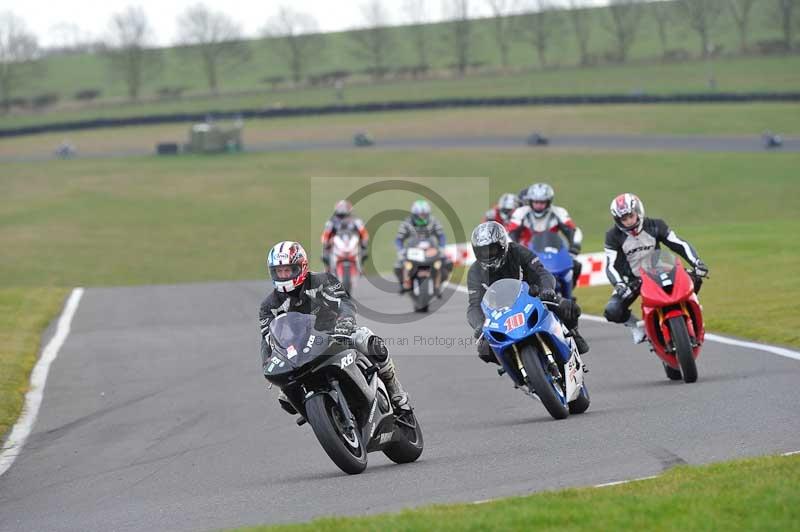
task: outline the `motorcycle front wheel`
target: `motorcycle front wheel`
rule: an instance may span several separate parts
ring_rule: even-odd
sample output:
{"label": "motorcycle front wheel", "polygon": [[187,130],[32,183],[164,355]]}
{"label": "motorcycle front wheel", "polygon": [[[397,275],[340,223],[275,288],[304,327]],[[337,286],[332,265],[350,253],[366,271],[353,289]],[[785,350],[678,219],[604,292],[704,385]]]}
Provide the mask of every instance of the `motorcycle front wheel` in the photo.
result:
{"label": "motorcycle front wheel", "polygon": [[692,383],[696,381],[698,377],[695,360],[687,327],[683,316],[677,316],[669,319],[668,324],[673,343],[675,347],[677,357],[685,383]]}
{"label": "motorcycle front wheel", "polygon": [[546,368],[543,356],[531,345],[524,345],[520,353],[529,383],[551,416],[556,419],[565,419],[569,414],[569,408],[566,402],[565,394],[560,385]]}
{"label": "motorcycle front wheel", "polygon": [[333,462],[343,471],[349,474],[358,474],[364,471],[367,465],[367,452],[359,433],[358,427],[349,430],[344,428],[345,420],[341,410],[329,394],[319,394],[313,396],[305,403],[308,421],[312,428],[320,444]]}

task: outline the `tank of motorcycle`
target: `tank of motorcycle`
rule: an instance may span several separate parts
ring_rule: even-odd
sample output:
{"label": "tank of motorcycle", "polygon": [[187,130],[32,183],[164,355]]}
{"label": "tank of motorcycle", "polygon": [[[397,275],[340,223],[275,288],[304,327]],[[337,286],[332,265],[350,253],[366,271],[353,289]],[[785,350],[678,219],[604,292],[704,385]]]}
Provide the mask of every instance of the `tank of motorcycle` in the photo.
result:
{"label": "tank of motorcycle", "polygon": [[484,335],[489,344],[498,356],[504,358],[508,348],[536,334],[547,336],[551,340],[548,344],[556,347],[558,353],[565,362],[571,355],[571,351],[563,333],[561,323],[541,302],[538,298],[529,295],[529,286],[526,282],[515,279],[501,279],[490,286],[483,298],[481,305],[485,316],[484,327]]}
{"label": "tank of motorcycle", "polygon": [[565,241],[558,234],[550,232],[543,232],[535,235],[531,241],[530,248],[539,258],[546,269],[555,276],[563,276],[573,268],[573,261]]}

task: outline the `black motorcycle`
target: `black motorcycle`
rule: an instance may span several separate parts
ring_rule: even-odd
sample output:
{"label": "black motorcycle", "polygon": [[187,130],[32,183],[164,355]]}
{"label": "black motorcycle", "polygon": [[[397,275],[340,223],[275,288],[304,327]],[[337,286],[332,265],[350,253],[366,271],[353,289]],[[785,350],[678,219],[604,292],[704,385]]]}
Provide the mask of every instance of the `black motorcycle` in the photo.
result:
{"label": "black motorcycle", "polygon": [[440,295],[443,284],[446,280],[444,270],[444,258],[440,253],[438,246],[432,240],[422,239],[411,239],[407,243],[403,253],[403,272],[404,278],[410,280],[411,286],[410,294],[413,302],[415,312],[427,312],[430,303],[433,298]]}
{"label": "black motorcycle", "polygon": [[423,438],[421,429],[412,410],[394,411],[384,384],[377,374],[378,369],[367,356],[355,349],[349,337],[331,334],[314,329],[316,316],[290,312],[277,317],[270,325],[270,341],[273,354],[265,370],[266,379],[281,389],[295,409],[302,417],[298,419],[299,426],[308,421],[321,445],[333,462],[347,474],[359,474],[367,467],[367,453],[380,450],[395,463],[412,463],[422,454]]}

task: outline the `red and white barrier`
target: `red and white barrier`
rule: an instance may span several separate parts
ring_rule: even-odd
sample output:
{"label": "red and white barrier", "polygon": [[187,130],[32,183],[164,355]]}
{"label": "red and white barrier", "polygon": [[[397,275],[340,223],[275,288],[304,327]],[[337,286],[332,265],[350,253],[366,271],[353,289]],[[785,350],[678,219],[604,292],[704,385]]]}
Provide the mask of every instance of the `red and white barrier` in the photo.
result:
{"label": "red and white barrier", "polygon": [[[578,255],[577,259],[581,262],[583,267],[581,275],[576,286],[596,286],[609,284],[604,270],[605,260],[605,256],[603,252],[597,253],[587,253]],[[445,252],[447,256],[455,265],[462,266],[468,266],[475,262],[475,258],[472,249],[471,245],[463,243],[445,245]]]}

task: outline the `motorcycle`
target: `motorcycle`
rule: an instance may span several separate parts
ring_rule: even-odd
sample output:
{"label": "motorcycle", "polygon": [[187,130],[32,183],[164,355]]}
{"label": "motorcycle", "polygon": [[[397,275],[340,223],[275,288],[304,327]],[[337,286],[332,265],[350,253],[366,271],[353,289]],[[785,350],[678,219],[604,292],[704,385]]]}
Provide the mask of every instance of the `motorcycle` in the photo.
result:
{"label": "motorcycle", "polygon": [[357,233],[347,231],[343,231],[334,235],[332,243],[331,258],[331,262],[330,266],[331,270],[342,283],[345,289],[349,294],[356,284],[361,273],[360,248],[360,239]]}
{"label": "motorcycle", "polygon": [[539,399],[553,418],[564,419],[570,414],[584,413],[590,405],[590,399],[583,375],[586,370],[571,334],[547,307],[556,304],[542,302],[539,298],[529,295],[529,286],[526,282],[515,279],[501,279],[492,284],[485,293],[481,305],[486,318],[483,328],[483,334],[501,365],[498,374],[508,374],[516,387],[531,396]]}
{"label": "motorcycle", "polygon": [[428,312],[430,301],[441,293],[442,286],[445,281],[443,269],[443,257],[440,253],[438,246],[430,240],[411,239],[407,244],[403,252],[403,278],[410,281],[413,304],[415,312]]}
{"label": "motorcycle", "polygon": [[381,451],[391,460],[397,463],[411,463],[421,455],[423,448],[422,430],[412,410],[394,411],[384,384],[377,374],[378,369],[369,358],[354,348],[349,336],[334,335],[314,329],[315,316],[292,312],[279,315],[270,325],[270,341],[273,355],[264,371],[267,380],[281,389],[291,404],[302,417],[298,418],[298,425],[304,424],[307,420],[320,444],[333,462],[347,474],[363,473],[367,465],[367,453]]}
{"label": "motorcycle", "polygon": [[642,282],[641,286],[642,310],[646,333],[652,351],[661,359],[667,377],[672,380],[683,380],[687,383],[696,382],[697,376],[696,359],[699,355],[705,332],[701,307],[694,291],[694,284],[691,276],[676,257],[664,249],[656,251],[640,269]]}
{"label": "motorcycle", "polygon": [[539,258],[544,266],[555,278],[557,282],[556,290],[562,297],[573,298],[573,260],[566,243],[558,234],[551,232],[536,233],[530,242],[530,248]]}

